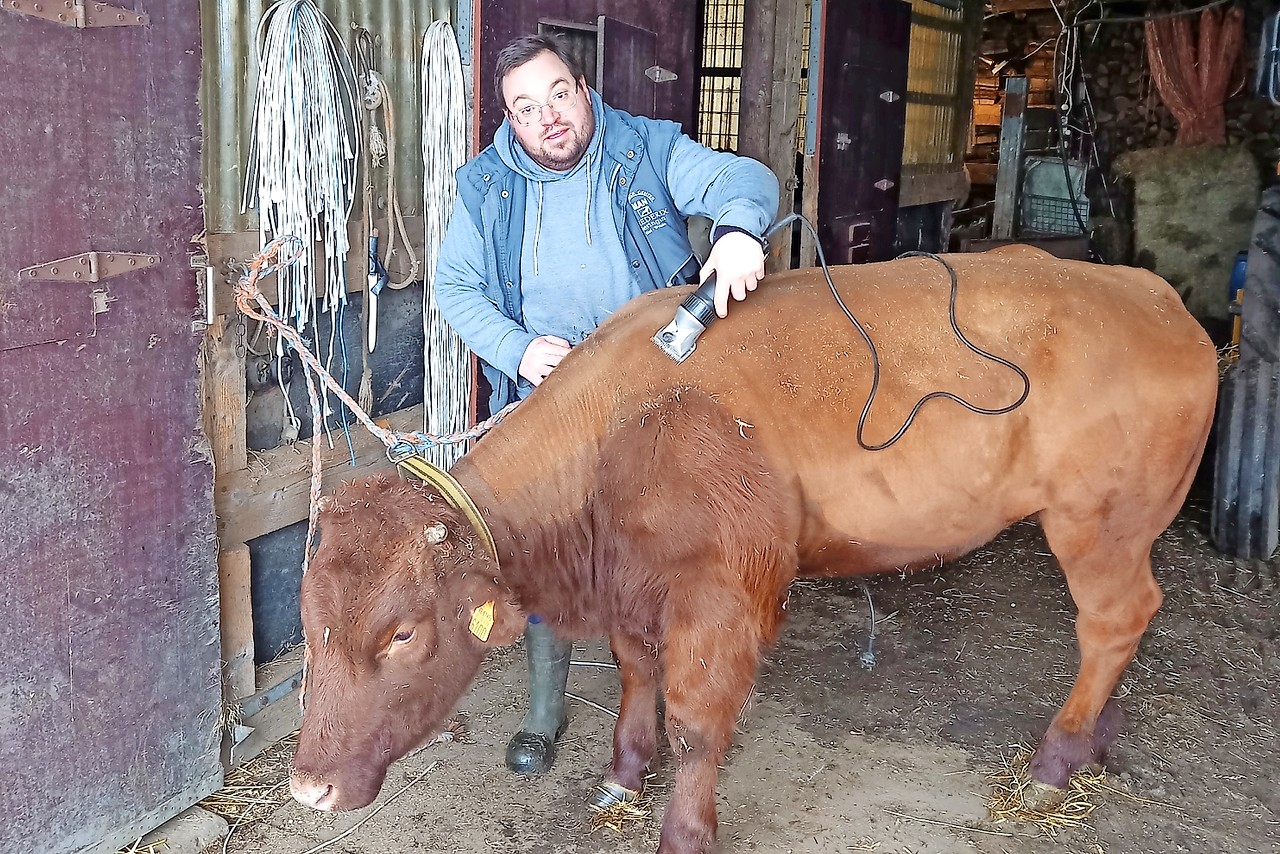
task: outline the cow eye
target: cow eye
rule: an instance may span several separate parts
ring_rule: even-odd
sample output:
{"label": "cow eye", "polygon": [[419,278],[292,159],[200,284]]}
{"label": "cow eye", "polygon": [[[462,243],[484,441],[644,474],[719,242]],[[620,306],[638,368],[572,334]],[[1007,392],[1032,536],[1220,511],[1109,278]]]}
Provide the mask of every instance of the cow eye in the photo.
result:
{"label": "cow eye", "polygon": [[398,643],[408,643],[414,636],[414,629],[402,629],[393,636],[393,642]]}

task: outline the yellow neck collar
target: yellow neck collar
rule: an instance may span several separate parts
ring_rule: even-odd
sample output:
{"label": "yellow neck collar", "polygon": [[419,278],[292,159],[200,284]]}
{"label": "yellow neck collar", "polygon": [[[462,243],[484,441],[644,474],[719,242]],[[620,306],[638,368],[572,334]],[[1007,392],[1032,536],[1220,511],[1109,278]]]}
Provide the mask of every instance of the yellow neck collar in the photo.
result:
{"label": "yellow neck collar", "polygon": [[449,504],[464,513],[496,563],[498,559],[495,542],[487,525],[474,502],[459,483],[447,472],[437,467],[415,454],[396,459],[397,465],[426,482],[436,487]]}

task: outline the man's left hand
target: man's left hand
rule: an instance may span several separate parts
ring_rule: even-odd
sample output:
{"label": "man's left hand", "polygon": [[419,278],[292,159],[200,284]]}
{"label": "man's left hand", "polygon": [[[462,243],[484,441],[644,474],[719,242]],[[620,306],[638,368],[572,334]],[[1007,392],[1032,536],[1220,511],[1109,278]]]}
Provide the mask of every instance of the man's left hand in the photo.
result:
{"label": "man's left hand", "polygon": [[717,315],[722,318],[727,315],[728,300],[731,293],[735,300],[744,300],[747,292],[755,290],[759,281],[764,275],[764,252],[760,243],[749,235],[739,231],[731,231],[722,235],[713,245],[707,260],[700,272],[700,281],[704,281],[714,271],[717,276],[714,302]]}

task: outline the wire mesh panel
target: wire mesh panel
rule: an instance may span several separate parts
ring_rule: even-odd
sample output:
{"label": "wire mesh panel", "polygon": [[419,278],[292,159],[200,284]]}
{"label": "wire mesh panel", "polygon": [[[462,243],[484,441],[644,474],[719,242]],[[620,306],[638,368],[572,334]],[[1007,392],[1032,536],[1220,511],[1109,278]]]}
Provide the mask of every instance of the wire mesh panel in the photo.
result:
{"label": "wire mesh panel", "polygon": [[955,143],[957,110],[963,105],[958,85],[964,78],[961,67],[963,60],[963,15],[961,11],[948,9],[928,0],[912,0],[912,19],[903,166],[930,167],[922,171],[949,171],[956,168],[957,147]]}
{"label": "wire mesh panel", "polygon": [[804,4],[804,25],[802,29],[802,36],[799,83],[799,97],[800,101],[797,121],[800,131],[797,135],[797,147],[800,152],[805,151],[805,141],[808,125],[810,50],[811,33],[814,3],[810,0]]}
{"label": "wire mesh panel", "polygon": [[743,31],[743,0],[704,0],[704,23],[703,46],[699,71],[699,95],[698,140],[704,144],[717,149],[736,149],[738,138],[738,117],[741,81]]}

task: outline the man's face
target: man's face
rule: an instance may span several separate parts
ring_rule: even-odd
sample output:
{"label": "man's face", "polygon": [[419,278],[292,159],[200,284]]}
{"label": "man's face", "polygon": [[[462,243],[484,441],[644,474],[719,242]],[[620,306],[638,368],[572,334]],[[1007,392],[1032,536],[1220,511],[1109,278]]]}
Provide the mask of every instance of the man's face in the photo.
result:
{"label": "man's face", "polygon": [[545,168],[564,172],[576,165],[585,151],[595,130],[595,121],[585,80],[573,80],[569,69],[554,53],[543,51],[527,62],[507,73],[503,80],[504,101],[510,123],[518,141],[533,160]]}

